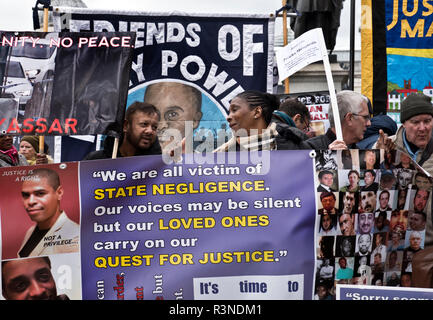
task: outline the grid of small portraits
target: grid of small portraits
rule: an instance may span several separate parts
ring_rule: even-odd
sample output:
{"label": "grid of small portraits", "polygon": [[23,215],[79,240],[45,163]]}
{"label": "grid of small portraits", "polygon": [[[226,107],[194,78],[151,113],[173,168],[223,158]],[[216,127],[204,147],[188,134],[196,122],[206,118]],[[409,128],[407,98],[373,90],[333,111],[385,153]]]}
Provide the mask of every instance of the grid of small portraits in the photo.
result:
{"label": "grid of small portraits", "polygon": [[316,260],[315,299],[335,299],[335,287],[336,283],[385,286],[411,286],[412,268],[411,262],[413,254],[424,248],[425,229],[427,214],[431,214],[431,200],[433,180],[427,176],[419,166],[415,164],[407,154],[396,150],[389,152],[382,150],[360,150],[353,149],[334,151],[326,150],[318,151],[315,161],[316,173],[316,200],[318,211],[316,217]]}

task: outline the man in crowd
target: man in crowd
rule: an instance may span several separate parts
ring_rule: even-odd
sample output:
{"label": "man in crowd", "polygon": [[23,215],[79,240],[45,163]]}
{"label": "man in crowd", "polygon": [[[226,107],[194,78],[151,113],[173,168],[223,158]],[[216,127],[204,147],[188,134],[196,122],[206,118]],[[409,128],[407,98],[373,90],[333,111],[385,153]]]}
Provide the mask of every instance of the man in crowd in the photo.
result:
{"label": "man in crowd", "polygon": [[419,212],[425,212],[425,209],[427,205],[429,197],[429,192],[425,190],[419,189],[417,189],[413,201],[413,205],[414,211]]}
{"label": "man in crowd", "polygon": [[323,135],[311,138],[304,142],[303,145],[306,149],[313,149],[317,150],[330,149],[335,150],[351,148],[356,148],[356,143],[362,140],[367,127],[371,125],[370,118],[370,113],[368,107],[368,99],[361,94],[353,91],[344,90],[337,93],[337,101],[342,132],[343,141],[336,140],[336,135],[334,119],[331,104],[328,111],[328,116],[330,123],[330,127],[327,132]]}
{"label": "man in crowd", "polygon": [[[135,102],[129,106],[126,112],[120,146],[117,153],[117,157],[127,157],[141,155],[148,155],[161,154],[161,148],[157,136],[157,129],[160,118],[160,112],[152,105],[147,103]],[[103,150],[95,151],[88,154],[84,160],[90,160],[112,158],[113,156],[113,151],[114,139],[111,137],[106,137]]]}
{"label": "man in crowd", "polygon": [[290,126],[295,127],[300,130],[306,134],[305,139],[315,136],[314,131],[311,130],[310,121],[310,114],[308,108],[301,102],[295,98],[288,98],[281,103],[278,110],[274,111],[272,119],[272,122],[282,123]]}
{"label": "man in crowd", "polygon": [[372,191],[376,192],[378,190],[379,186],[379,185],[376,181],[375,183],[376,174],[375,170],[371,170],[373,169],[369,170],[366,170],[364,173],[364,179],[365,185],[360,188],[361,191]]}
{"label": "man in crowd", "polygon": [[340,196],[342,193],[343,197],[343,201],[342,199],[343,205],[341,212],[344,213],[350,214],[355,213],[356,210],[355,201],[357,193],[347,191],[349,192],[340,193]]}

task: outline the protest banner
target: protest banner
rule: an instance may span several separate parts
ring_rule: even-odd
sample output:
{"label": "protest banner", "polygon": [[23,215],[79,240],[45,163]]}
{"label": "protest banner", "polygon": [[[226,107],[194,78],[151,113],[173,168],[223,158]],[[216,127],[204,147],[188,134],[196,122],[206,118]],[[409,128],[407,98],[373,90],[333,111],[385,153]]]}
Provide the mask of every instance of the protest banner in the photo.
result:
{"label": "protest banner", "polygon": [[317,239],[316,245],[317,261],[315,282],[316,286],[315,299],[331,299],[336,285],[343,284],[394,286],[410,286],[413,273],[412,259],[414,254],[424,249],[426,230],[431,224],[432,178],[425,174],[424,170],[411,160],[410,156],[401,151],[384,152],[384,150],[353,150],[317,151],[316,162],[316,201],[318,205],[316,229]]}
{"label": "protest banner", "polygon": [[19,116],[6,123],[2,113],[0,119],[8,126],[4,133],[18,135],[34,134],[43,135],[81,135],[106,133],[110,130],[120,132],[127,95],[127,84],[132,58],[132,49],[136,34],[131,32],[115,33],[59,33],[21,32],[0,32],[0,48],[10,48],[4,72],[5,82],[3,96],[19,99]]}
{"label": "protest banner", "polygon": [[274,18],[267,15],[233,15],[211,14],[207,15],[172,12],[165,13],[98,10],[79,8],[55,8],[54,13],[55,30],[84,31],[131,31],[137,34],[131,73],[127,106],[136,101],[144,101],[154,104],[161,112],[161,121],[159,127],[159,139],[164,149],[169,140],[162,135],[169,129],[178,129],[182,138],[186,136],[185,121],[192,121],[194,134],[200,129],[215,132],[222,128],[229,128],[226,119],[230,100],[237,94],[247,89],[258,90],[264,92],[273,92],[273,70]]}
{"label": "protest banner", "polygon": [[330,97],[329,92],[325,91],[319,92],[308,92],[293,94],[283,95],[279,95],[281,102],[288,98],[296,98],[301,102],[307,107],[310,114],[310,121],[312,129],[316,132],[316,135],[320,135],[326,133],[330,126],[328,118],[328,111],[330,103]]}
{"label": "protest banner", "polygon": [[363,4],[364,24],[366,25],[364,33],[372,33],[369,44],[364,45],[363,61],[370,70],[368,77],[363,78],[363,93],[372,98],[374,113],[385,112],[399,124],[401,103],[409,94],[421,92],[433,98],[433,89],[432,85],[433,75],[432,67],[433,61],[433,45],[431,39],[433,32],[433,10],[431,4],[427,1],[382,0],[378,1],[364,0]]}
{"label": "protest banner", "polygon": [[[314,231],[315,213],[313,167],[313,160],[307,151],[283,151],[256,153],[226,153],[214,154],[200,165],[184,163],[165,164],[160,156],[154,156],[75,162],[64,164],[0,169],[1,185],[1,197],[11,201],[0,201],[2,233],[2,260],[16,263],[42,255],[55,259],[77,253],[74,230],[80,228],[81,279],[82,299],[311,299],[314,274]],[[40,226],[40,216],[50,208],[58,207],[67,215],[67,226],[49,231],[38,240],[30,236],[31,220]],[[50,192],[57,201],[49,202],[35,199],[47,197],[40,189],[50,183],[41,167],[53,170],[59,174],[62,192]],[[283,162],[289,165],[282,167],[278,165]]]}
{"label": "protest banner", "polygon": [[336,135],[338,140],[343,140],[342,132],[334,84],[331,71],[329,60],[322,29],[320,27],[306,32],[281,49],[276,54],[277,59],[278,71],[280,77],[280,81],[286,78],[312,63],[319,61],[323,61],[331,102],[334,107],[332,110],[334,118]]}
{"label": "protest banner", "polygon": [[390,300],[394,301],[423,300],[433,300],[433,289],[406,288],[408,287],[400,288],[371,286],[368,286],[337,285],[337,289],[336,294],[337,300],[349,300],[353,301],[370,300]]}

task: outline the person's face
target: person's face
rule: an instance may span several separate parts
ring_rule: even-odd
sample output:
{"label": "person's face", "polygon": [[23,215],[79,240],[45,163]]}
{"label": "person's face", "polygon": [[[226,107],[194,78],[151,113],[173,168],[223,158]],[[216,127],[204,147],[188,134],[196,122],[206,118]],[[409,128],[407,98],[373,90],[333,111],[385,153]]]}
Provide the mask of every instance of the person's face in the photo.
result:
{"label": "person's face", "polygon": [[370,191],[366,192],[361,192],[361,205],[362,209],[366,212],[372,212],[375,210],[376,202],[376,195],[373,191]]}
{"label": "person's face", "polygon": [[415,183],[417,188],[423,190],[430,190],[432,186],[432,184],[429,179],[428,177],[420,176],[419,175],[415,177]]}
{"label": "person's face", "polygon": [[411,229],[415,231],[420,231],[425,229],[425,226],[426,222],[422,214],[411,211],[409,215],[408,222]]}
{"label": "person's face", "polygon": [[369,250],[371,243],[371,239],[369,235],[365,234],[361,235],[360,235],[358,243],[359,247],[359,252],[363,254],[366,254]]}
{"label": "person's face", "polygon": [[397,259],[397,253],[394,251],[392,251],[389,256],[389,267],[392,268],[396,265]]}
{"label": "person's face", "polygon": [[356,114],[358,115],[353,115],[354,117],[351,130],[353,135],[354,135],[354,139],[357,142],[361,141],[364,137],[364,134],[368,126],[372,125],[369,117],[368,119],[365,117],[369,116],[368,106],[366,102],[362,102],[362,106],[361,111]]}
{"label": "person's face", "polygon": [[411,287],[411,279],[410,275],[406,274],[403,274],[401,277],[401,286],[404,287]]}
{"label": "person's face", "polygon": [[328,196],[323,198],[322,197],[321,201],[323,208],[328,211],[333,209],[335,205],[335,198],[332,196]]}
{"label": "person's face", "polygon": [[371,213],[360,213],[358,217],[359,225],[360,229],[360,233],[364,234],[366,233],[370,233],[374,224],[374,214],[370,212]]}
{"label": "person's face", "polygon": [[348,213],[352,212],[353,209],[355,204],[355,197],[353,193],[346,192],[343,199],[344,212]]}
{"label": "person's face", "polygon": [[327,291],[326,287],[322,286],[319,286],[318,289],[317,293],[320,300],[324,299],[327,295]]}
{"label": "person's face", "polygon": [[418,190],[416,193],[414,200],[414,210],[420,212],[422,212],[424,209],[427,203],[429,196],[429,192],[425,190]]}
{"label": "person's face", "polygon": [[126,120],[125,121],[124,129],[125,137],[129,142],[134,147],[138,150],[144,150],[150,148],[156,140],[158,123],[159,119],[157,114],[148,114],[140,111],[136,111],[131,117],[131,121],[130,122]]}
{"label": "person's face", "polygon": [[389,200],[389,194],[386,192],[382,192],[379,197],[380,208],[383,209],[387,208]]}
{"label": "person's face", "polygon": [[346,260],[344,259],[339,259],[339,264],[342,269],[345,269],[347,264]]}
{"label": "person's face", "polygon": [[375,242],[376,246],[378,246],[382,244],[382,239],[383,239],[381,235],[380,234],[376,234],[375,238]]}
{"label": "person's face", "polygon": [[360,265],[366,265],[367,263],[367,258],[364,256],[360,258]]}
{"label": "person's face", "polygon": [[398,245],[400,241],[400,237],[398,233],[392,233],[391,240],[392,240],[392,244],[394,245]]}
{"label": "person's face", "polygon": [[376,161],[376,156],[375,152],[370,151],[366,151],[364,159],[367,167],[373,167]]}
{"label": "person's face", "polygon": [[342,244],[341,251],[343,256],[350,256],[351,254],[352,249],[352,245],[348,239],[343,239]]}
{"label": "person's face", "polygon": [[408,168],[410,165],[411,159],[407,154],[403,153],[401,153],[400,156],[400,160],[403,167]]}
{"label": "person's face", "polygon": [[404,171],[400,172],[399,171],[398,180],[399,188],[402,189],[406,189],[411,182],[412,178],[412,173]]}
{"label": "person's face", "polygon": [[366,172],[364,175],[364,179],[366,187],[367,186],[371,185],[374,181],[375,178],[371,172]]}
{"label": "person's face", "polygon": [[13,145],[13,137],[10,135],[0,135],[0,150],[5,151],[11,149]]}
{"label": "person's face", "polygon": [[322,218],[322,226],[323,230],[327,231],[331,229],[332,225],[332,220],[329,214],[324,214]]}
{"label": "person's face", "polygon": [[348,177],[349,183],[351,187],[354,187],[358,185],[359,179],[359,178],[357,174],[352,172]]}
{"label": "person's face", "polygon": [[230,102],[229,113],[227,120],[231,129],[235,132],[241,129],[245,129],[249,133],[251,129],[258,129],[257,125],[258,123],[257,118],[258,116],[256,108],[251,109],[248,103],[244,99],[239,97],[236,97]]}
{"label": "person's face", "polygon": [[321,179],[320,182],[325,185],[329,187],[331,187],[333,183],[333,174],[324,174]]}
{"label": "person's face", "polygon": [[185,137],[185,121],[192,121],[193,129],[197,128],[202,117],[201,106],[197,107],[197,103],[195,97],[185,85],[175,82],[171,83],[155,84],[156,87],[152,88],[152,92],[148,95],[146,95],[145,102],[152,104],[160,111],[161,117],[157,127],[157,131],[161,146],[163,149],[171,141],[163,141],[162,137],[165,131],[169,129],[174,129],[179,131],[181,138]]}
{"label": "person's face", "polygon": [[36,152],[32,145],[26,141],[21,141],[20,144],[19,149],[19,153],[25,156],[27,160],[34,159],[36,155]]}
{"label": "person's face", "polygon": [[3,294],[6,300],[55,300],[57,296],[57,292],[55,282],[52,276],[49,266],[45,260],[41,258],[31,258],[33,259],[13,260],[5,264],[2,272],[4,289]]}
{"label": "person's face", "polygon": [[342,235],[348,236],[354,234],[354,222],[352,217],[348,214],[342,214],[339,218],[339,222],[340,228]]}
{"label": "person's face", "polygon": [[420,235],[416,232],[417,233],[412,233],[409,240],[410,243],[410,247],[415,250],[419,250],[421,245],[421,239]]}
{"label": "person's face", "polygon": [[405,203],[406,200],[407,190],[401,190],[398,194],[398,206],[399,206],[403,207]]}
{"label": "person's face", "polygon": [[433,125],[433,117],[428,114],[422,114],[411,117],[402,124],[405,129],[405,132],[407,140],[417,146],[418,148],[423,149],[427,146],[431,136]]}
{"label": "person's face", "polygon": [[408,211],[406,210],[395,210],[391,213],[390,224],[390,230],[392,231],[401,232],[406,230]]}
{"label": "person's face", "polygon": [[374,256],[374,261],[372,262],[376,265],[380,264],[382,262],[381,257],[381,256],[377,254]]}
{"label": "person's face", "polygon": [[22,198],[25,210],[32,221],[37,222],[40,227],[51,227],[54,223],[60,213],[59,205],[63,195],[63,189],[61,185],[55,190],[49,183],[48,179],[44,177],[38,177],[40,179],[24,181],[21,190]]}

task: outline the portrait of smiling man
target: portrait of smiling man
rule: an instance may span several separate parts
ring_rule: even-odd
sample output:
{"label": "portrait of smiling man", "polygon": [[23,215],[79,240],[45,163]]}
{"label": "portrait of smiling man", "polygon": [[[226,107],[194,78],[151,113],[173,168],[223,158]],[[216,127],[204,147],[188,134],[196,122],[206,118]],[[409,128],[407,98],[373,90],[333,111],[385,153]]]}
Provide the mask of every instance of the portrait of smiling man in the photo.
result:
{"label": "portrait of smiling man", "polygon": [[60,182],[60,178],[56,171],[46,168],[38,168],[28,175],[22,185],[21,190],[21,194],[24,208],[28,216],[35,224],[28,229],[22,242],[21,247],[18,252],[18,257],[22,257],[46,255],[60,253],[78,252],[79,248],[79,225],[75,222],[68,218],[67,214],[61,208],[61,201],[64,196],[64,189]]}

